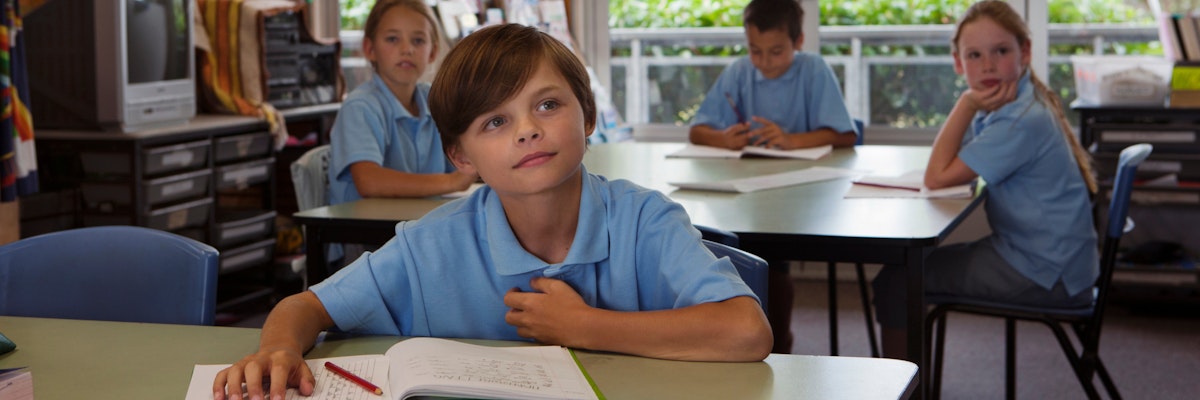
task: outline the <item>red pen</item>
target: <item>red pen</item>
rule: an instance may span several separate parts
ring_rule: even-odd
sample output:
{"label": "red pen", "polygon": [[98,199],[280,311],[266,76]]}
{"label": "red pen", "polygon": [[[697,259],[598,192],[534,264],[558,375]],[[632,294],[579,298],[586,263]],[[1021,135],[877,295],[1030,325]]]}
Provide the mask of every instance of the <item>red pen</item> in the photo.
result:
{"label": "red pen", "polygon": [[360,377],[328,361],[324,363],[326,368],[334,373],[343,377],[357,384],[367,390],[372,392],[377,395],[382,395],[383,391],[379,387]]}

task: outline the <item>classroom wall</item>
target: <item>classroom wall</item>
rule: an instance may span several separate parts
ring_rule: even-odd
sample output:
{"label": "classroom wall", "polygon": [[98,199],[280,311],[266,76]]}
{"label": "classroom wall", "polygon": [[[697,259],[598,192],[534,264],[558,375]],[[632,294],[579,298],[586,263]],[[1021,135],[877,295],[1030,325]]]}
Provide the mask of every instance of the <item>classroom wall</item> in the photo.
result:
{"label": "classroom wall", "polygon": [[19,201],[11,202],[0,202],[0,245],[6,244],[18,240],[20,236],[19,213]]}

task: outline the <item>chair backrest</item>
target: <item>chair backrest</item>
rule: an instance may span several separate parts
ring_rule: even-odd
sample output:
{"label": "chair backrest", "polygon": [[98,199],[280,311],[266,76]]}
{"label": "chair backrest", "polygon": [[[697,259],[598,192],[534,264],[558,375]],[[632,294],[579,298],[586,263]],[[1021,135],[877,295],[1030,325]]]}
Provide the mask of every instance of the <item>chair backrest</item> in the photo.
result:
{"label": "chair backrest", "polygon": [[855,145],[862,145],[864,142],[865,125],[864,120],[855,118],[853,122],[855,126],[857,136]]}
{"label": "chair backrest", "polygon": [[703,239],[723,244],[731,247],[738,248],[739,246],[739,238],[735,233],[719,229],[701,225],[694,225],[694,227],[700,231]]}
{"label": "chair backrest", "polygon": [[707,248],[718,258],[729,257],[742,279],[759,299],[765,313],[767,309],[768,265],[766,261],[755,255],[745,251],[713,241],[703,240]]}
{"label": "chair backrest", "polygon": [[[1131,196],[1133,183],[1138,167],[1151,154],[1152,146],[1144,143],[1130,146],[1120,152],[1116,175],[1113,181],[1113,186],[1101,252],[1100,267],[1100,276],[1097,283],[1097,295],[1092,317],[1094,326],[1099,326],[1103,316],[1104,308],[1116,262],[1116,256],[1121,236],[1133,226],[1127,219]],[[1093,329],[1094,334],[1098,335],[1099,329]]]}
{"label": "chair backrest", "polygon": [[328,178],[329,158],[330,145],[326,144],[310,149],[290,165],[291,174],[297,200],[298,209],[302,211],[327,205]]}
{"label": "chair backrest", "polygon": [[213,325],[215,316],[219,254],[212,246],[169,232],[134,226],[101,226],[55,232],[23,239],[0,247],[0,315],[202,325]]}

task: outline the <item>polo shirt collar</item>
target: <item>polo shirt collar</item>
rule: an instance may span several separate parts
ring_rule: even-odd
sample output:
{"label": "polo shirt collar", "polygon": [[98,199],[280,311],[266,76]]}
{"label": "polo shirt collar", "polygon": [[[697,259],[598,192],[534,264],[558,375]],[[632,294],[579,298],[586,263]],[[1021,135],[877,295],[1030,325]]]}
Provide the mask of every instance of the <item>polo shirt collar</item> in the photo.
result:
{"label": "polo shirt collar", "polygon": [[493,264],[500,275],[517,275],[531,272],[545,268],[543,276],[551,277],[563,273],[568,266],[586,264],[595,264],[608,258],[609,250],[609,229],[607,225],[607,206],[601,193],[599,179],[592,176],[581,166],[583,177],[580,213],[574,239],[567,256],[562,263],[548,264],[525,250],[516,239],[499,199],[494,192],[489,191],[485,200],[485,234]]}
{"label": "polo shirt collar", "polygon": [[429,112],[426,96],[421,95],[422,88],[419,84],[415,90],[418,112],[419,116],[414,116],[403,106],[383,80],[378,74],[373,74],[371,82],[388,111],[388,115],[396,115],[400,119],[421,119],[432,118]]}

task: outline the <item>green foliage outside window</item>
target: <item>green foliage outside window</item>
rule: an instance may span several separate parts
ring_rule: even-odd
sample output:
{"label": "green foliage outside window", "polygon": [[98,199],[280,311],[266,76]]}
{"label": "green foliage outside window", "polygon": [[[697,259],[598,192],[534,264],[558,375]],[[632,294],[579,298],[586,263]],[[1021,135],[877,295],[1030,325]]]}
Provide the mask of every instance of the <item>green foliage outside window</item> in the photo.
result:
{"label": "green foliage outside window", "polygon": [[[933,127],[941,124],[964,85],[950,67],[943,65],[874,65],[867,77],[872,87],[870,123],[901,127]],[[741,27],[742,10],[748,0],[609,0],[609,26],[615,28]],[[952,24],[974,0],[859,0],[843,1],[821,0],[819,14],[823,26]],[[646,78],[656,84],[662,102],[651,106],[651,122],[687,122],[695,112],[707,89],[723,68],[714,67],[664,66],[651,68]],[[1119,23],[1154,24],[1142,0],[1049,0],[1048,12],[1051,23]],[[746,54],[745,45],[719,46],[704,44],[680,43],[644,46],[644,55],[737,57]],[[916,56],[949,54],[948,43],[929,46],[892,45],[863,46],[863,56]],[[342,27],[346,29],[361,29],[374,0],[340,0]],[[1050,64],[1049,82],[1068,103],[1074,98],[1073,73],[1070,64]],[[1104,54],[1163,54],[1160,44],[1154,43],[1107,43]],[[1089,44],[1052,44],[1049,50],[1051,55],[1092,54],[1094,50]],[[614,70],[612,92],[619,108],[623,106],[624,94],[623,76],[632,71]],[[820,52],[825,55],[850,55],[849,45],[823,45]],[[629,57],[629,49],[613,48],[612,57]],[[834,69],[840,79],[844,79],[844,69],[839,66]],[[923,82],[918,88],[905,82]]]}
{"label": "green foliage outside window", "polygon": [[[935,127],[943,122],[957,95],[964,87],[962,80],[947,65],[874,65],[868,76],[873,93],[871,97],[871,123],[900,127]],[[747,0],[610,0],[609,27],[741,27],[741,11]],[[820,19],[823,26],[953,24],[974,0],[870,0],[838,1],[822,0],[820,4]],[[679,68],[657,68],[649,72],[649,79],[657,83],[664,103],[651,106],[652,122],[685,122],[693,115],[707,88],[696,82],[714,82],[721,68]],[[1153,24],[1153,19],[1146,10],[1144,2],[1133,0],[1049,0],[1048,9],[1050,23],[1118,23]],[[695,46],[686,44],[669,46],[646,46],[646,55],[740,56],[747,54],[744,46]],[[863,56],[913,56],[950,54],[948,43],[930,46],[888,45],[863,47]],[[1070,64],[1051,64],[1049,81],[1067,103],[1074,99],[1073,72]],[[1159,43],[1108,43],[1103,52],[1107,54],[1161,54]],[[1049,47],[1051,55],[1090,54],[1094,51],[1089,44],[1056,44]],[[827,55],[850,55],[849,45],[822,45],[821,53]],[[614,93],[620,98],[623,90],[619,81],[614,80]],[[629,56],[627,49],[614,49],[613,57]],[[614,71],[614,79],[631,71]],[[842,68],[834,68],[840,79],[844,79]],[[657,70],[669,70],[669,74],[660,74]],[[910,82],[924,82],[915,88]]]}

